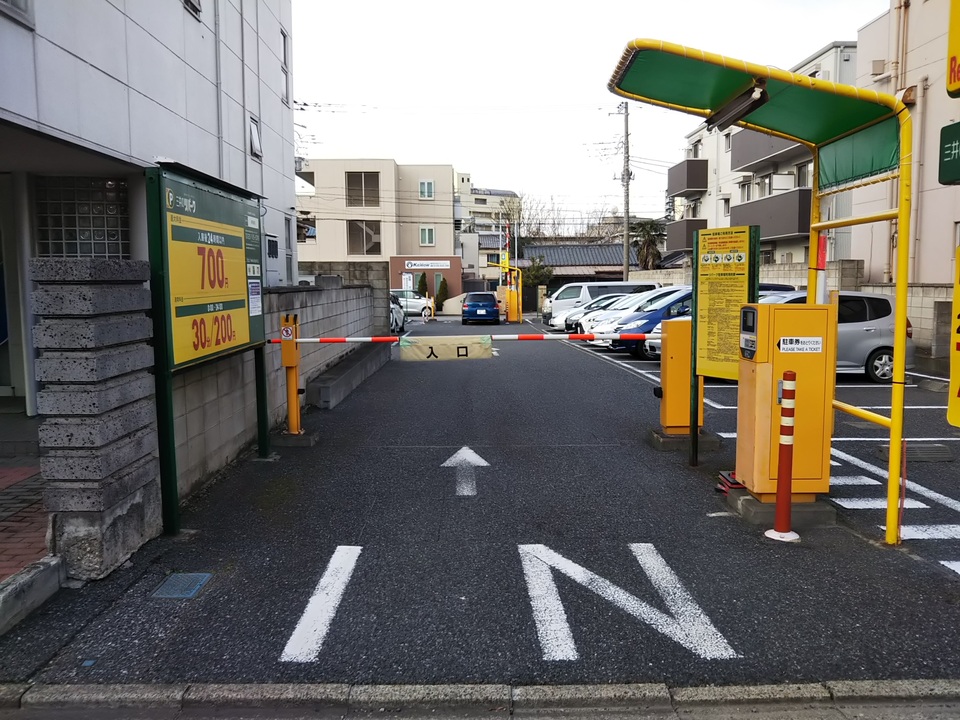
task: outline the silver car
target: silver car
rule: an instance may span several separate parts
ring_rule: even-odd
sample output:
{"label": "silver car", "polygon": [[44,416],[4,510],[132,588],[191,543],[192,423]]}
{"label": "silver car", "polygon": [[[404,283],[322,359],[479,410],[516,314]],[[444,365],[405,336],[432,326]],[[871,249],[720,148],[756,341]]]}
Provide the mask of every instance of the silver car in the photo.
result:
{"label": "silver car", "polygon": [[[839,294],[837,349],[837,373],[865,373],[871,381],[879,383],[890,383],[893,376],[894,308],[893,298],[885,295],[842,290]],[[806,302],[806,291],[797,291],[771,295],[761,298],[760,303],[782,303],[797,304]],[[906,368],[915,367],[915,346],[912,340],[912,328],[908,319],[907,324]]]}

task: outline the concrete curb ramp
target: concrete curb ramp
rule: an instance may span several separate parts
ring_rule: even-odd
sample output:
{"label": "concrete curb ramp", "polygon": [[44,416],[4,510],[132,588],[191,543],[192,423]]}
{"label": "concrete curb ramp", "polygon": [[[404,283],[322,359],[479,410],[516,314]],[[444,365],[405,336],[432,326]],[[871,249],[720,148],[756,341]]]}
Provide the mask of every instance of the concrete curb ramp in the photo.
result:
{"label": "concrete curb ramp", "polygon": [[661,684],[566,685],[546,686],[466,685],[233,684],[162,684],[90,685],[0,684],[0,709],[34,711],[115,709],[119,708],[153,710],[160,708],[176,710],[239,708],[269,709],[304,708],[330,716],[341,716],[346,712],[379,713],[453,711],[458,714],[549,715],[564,712],[584,711],[589,714],[643,710],[669,712],[713,706],[730,707],[748,705],[827,707],[857,703],[898,702],[939,702],[960,701],[960,680],[898,680],[894,681],[839,681],[805,684],[671,688]]}
{"label": "concrete curb ramp", "polygon": [[19,572],[0,582],[0,636],[8,631],[57,592],[66,578],[65,566],[59,556],[47,556],[29,565]]}

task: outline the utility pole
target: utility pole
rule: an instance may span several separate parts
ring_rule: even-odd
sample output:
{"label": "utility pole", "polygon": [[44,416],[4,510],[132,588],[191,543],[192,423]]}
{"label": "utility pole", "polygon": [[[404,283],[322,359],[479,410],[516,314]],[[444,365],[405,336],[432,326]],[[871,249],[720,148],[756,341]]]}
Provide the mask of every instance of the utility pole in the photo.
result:
{"label": "utility pole", "polygon": [[624,211],[623,226],[623,281],[629,280],[629,262],[630,258],[629,239],[629,188],[631,176],[629,146],[629,110],[628,101],[623,101],[619,107],[624,117],[624,134],[623,149],[624,153],[623,168],[621,179],[624,191],[624,198],[623,207]]}

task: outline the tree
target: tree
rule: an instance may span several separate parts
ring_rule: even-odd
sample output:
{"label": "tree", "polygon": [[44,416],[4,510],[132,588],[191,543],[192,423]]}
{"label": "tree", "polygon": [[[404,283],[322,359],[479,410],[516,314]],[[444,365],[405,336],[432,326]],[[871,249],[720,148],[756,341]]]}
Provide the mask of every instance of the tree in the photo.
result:
{"label": "tree", "polygon": [[659,247],[660,243],[666,232],[665,225],[662,220],[648,219],[642,219],[630,224],[630,243],[636,252],[640,270],[651,270],[656,268],[661,258],[661,253]]}
{"label": "tree", "polygon": [[542,255],[531,259],[531,264],[523,273],[523,286],[536,287],[540,285],[547,285],[552,277],[553,273],[553,268],[544,264],[544,258]]}
{"label": "tree", "polygon": [[444,304],[449,298],[449,290],[446,278],[444,276],[437,291],[435,302],[436,313],[442,312]]}
{"label": "tree", "polygon": [[422,273],[420,276],[417,287],[417,291],[420,295],[426,297],[428,289],[426,277],[426,273]]}

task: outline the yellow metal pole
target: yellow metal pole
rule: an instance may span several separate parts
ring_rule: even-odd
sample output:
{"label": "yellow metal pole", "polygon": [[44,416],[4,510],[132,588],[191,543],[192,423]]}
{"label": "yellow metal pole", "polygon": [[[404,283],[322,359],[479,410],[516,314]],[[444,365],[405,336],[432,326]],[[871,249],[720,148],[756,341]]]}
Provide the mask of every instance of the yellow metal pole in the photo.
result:
{"label": "yellow metal pole", "polygon": [[819,253],[819,230],[815,228],[820,221],[820,208],[821,200],[819,190],[819,149],[813,149],[813,165],[811,183],[811,200],[808,273],[807,292],[807,304],[815,304],[817,300],[817,291],[818,277],[817,273]]}
{"label": "yellow metal pole", "polygon": [[834,409],[847,413],[853,416],[876,424],[888,429],[892,427],[891,419],[886,417],[834,399],[832,404]]}
{"label": "yellow metal pole", "polygon": [[[890,210],[867,215],[820,222],[815,223],[816,230],[821,230],[834,228],[845,227],[861,224],[866,224],[881,221],[897,219],[900,216],[897,207]],[[813,223],[810,230],[814,229]]]}
{"label": "yellow metal pole", "polygon": [[288,434],[300,434],[300,415],[298,378],[299,376],[299,366],[286,367],[286,382],[288,413]]}
{"label": "yellow metal pole", "polygon": [[899,522],[899,507],[905,385],[905,371],[909,249],[911,204],[912,164],[912,120],[908,110],[900,104],[898,116],[900,124],[900,155],[899,200],[897,230],[897,249],[895,282],[896,298],[894,334],[894,354],[891,407],[891,418],[888,477],[886,523],[886,542],[891,545],[900,543]]}
{"label": "yellow metal pole", "polygon": [[522,271],[517,267],[518,283],[517,293],[518,311],[518,318],[519,322],[523,323],[522,298],[522,290],[523,286],[522,277]]}

